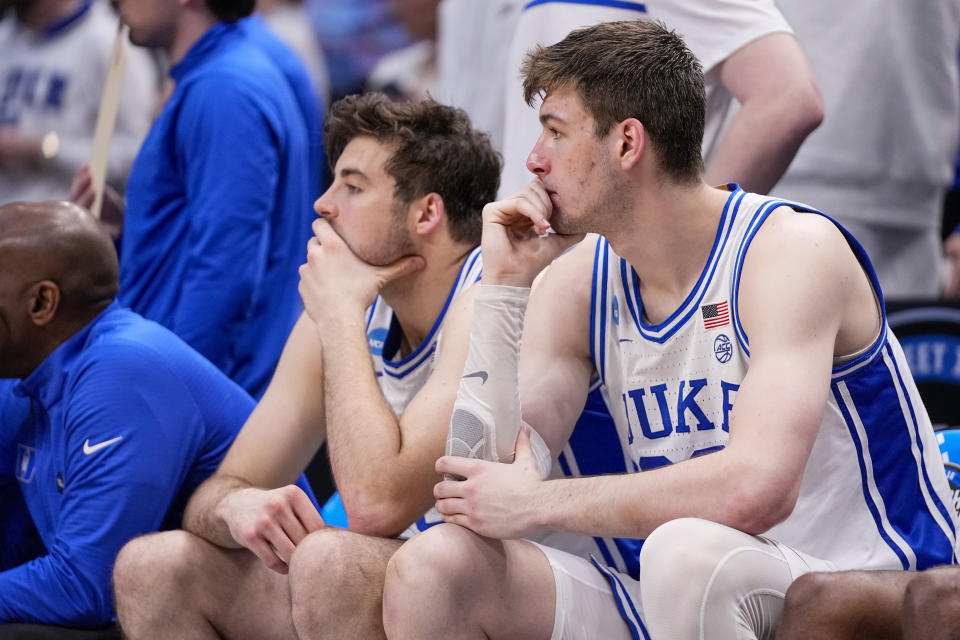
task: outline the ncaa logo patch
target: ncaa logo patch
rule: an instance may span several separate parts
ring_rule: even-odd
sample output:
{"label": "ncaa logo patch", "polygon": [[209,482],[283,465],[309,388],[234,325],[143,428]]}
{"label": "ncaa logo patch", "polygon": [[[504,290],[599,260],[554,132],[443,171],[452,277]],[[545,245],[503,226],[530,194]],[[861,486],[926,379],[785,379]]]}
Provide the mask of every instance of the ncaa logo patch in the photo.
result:
{"label": "ncaa logo patch", "polygon": [[731,360],[733,353],[733,348],[731,340],[724,334],[720,334],[715,338],[713,347],[716,358],[721,363],[726,363]]}
{"label": "ncaa logo patch", "polygon": [[614,295],[612,303],[612,314],[613,320],[615,325],[619,326],[619,304],[618,299],[616,295]]}
{"label": "ncaa logo patch", "polygon": [[18,480],[26,484],[32,482],[36,468],[36,461],[35,459],[36,449],[22,444],[18,444],[18,448],[16,464],[16,476]]}
{"label": "ncaa logo patch", "polygon": [[374,356],[382,356],[384,344],[388,334],[388,330],[383,328],[379,328],[372,331],[368,334],[368,343],[370,351]]}

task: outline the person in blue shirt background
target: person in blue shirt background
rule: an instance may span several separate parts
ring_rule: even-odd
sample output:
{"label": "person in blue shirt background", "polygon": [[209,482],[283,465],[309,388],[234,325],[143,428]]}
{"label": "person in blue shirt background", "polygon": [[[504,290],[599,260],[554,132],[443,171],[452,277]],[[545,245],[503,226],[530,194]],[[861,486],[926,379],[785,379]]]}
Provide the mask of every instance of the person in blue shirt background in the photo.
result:
{"label": "person in blue shirt background", "polygon": [[[266,388],[288,334],[302,308],[296,285],[313,218],[312,203],[319,187],[318,146],[310,141],[318,122],[306,123],[303,115],[315,107],[298,103],[293,81],[277,63],[280,44],[245,19],[252,11],[255,0],[207,0],[185,3],[174,0],[123,0],[116,5],[134,44],[160,50],[168,56],[175,87],[140,149],[127,182],[125,212],[107,211],[117,201],[105,198],[104,219],[122,219],[119,299],[136,312],[172,330],[258,399]],[[86,179],[79,174],[70,197],[84,206],[93,198]]]}
{"label": "person in blue shirt background", "polygon": [[[168,330],[117,304],[117,258],[110,237],[87,212],[72,203],[13,203],[0,208],[0,378],[20,378],[0,382],[0,539],[0,623],[30,623],[92,628],[108,625],[115,616],[109,575],[118,549],[135,535],[180,525],[183,507],[197,485],[214,471],[255,404],[248,394]],[[30,560],[25,555],[38,532],[45,550]],[[35,532],[24,522],[24,504]]]}

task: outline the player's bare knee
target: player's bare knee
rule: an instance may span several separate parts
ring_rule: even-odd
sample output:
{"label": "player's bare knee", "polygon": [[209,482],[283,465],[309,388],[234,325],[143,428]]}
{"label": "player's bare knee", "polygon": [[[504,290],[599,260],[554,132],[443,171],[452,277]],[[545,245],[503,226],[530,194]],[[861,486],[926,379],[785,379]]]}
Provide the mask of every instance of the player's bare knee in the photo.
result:
{"label": "player's bare knee", "polygon": [[185,549],[187,533],[179,530],[150,534],[135,538],[127,543],[120,551],[114,564],[113,575],[114,584],[119,596],[134,591],[146,582],[154,591],[168,584],[174,585],[179,581],[175,578],[187,567]]}
{"label": "player's bare knee", "polygon": [[802,611],[808,609],[819,610],[825,602],[836,598],[837,592],[836,585],[840,574],[825,572],[811,572],[803,575],[792,582],[785,595],[784,607],[785,612],[794,611]]}
{"label": "player's bare knee", "polygon": [[338,591],[343,591],[344,583],[356,570],[350,551],[359,536],[338,528],[324,528],[307,536],[298,544],[290,561],[288,575],[293,619],[297,625],[324,615],[317,603],[325,607],[336,608]]}
{"label": "player's bare knee", "polygon": [[349,551],[352,540],[356,535],[344,530],[331,527],[311,533],[298,543],[289,563],[291,588],[295,587],[298,583],[311,583],[314,577],[320,577],[321,572],[326,577],[349,570]]}
{"label": "player's bare knee", "polygon": [[903,606],[904,616],[915,619],[938,618],[949,615],[951,621],[956,622],[960,619],[960,569],[953,567],[946,567],[925,571],[918,574],[909,582],[905,590]]}
{"label": "player's bare knee", "polygon": [[130,541],[121,549],[114,563],[113,580],[115,603],[118,619],[123,627],[129,631],[158,614],[157,605],[163,603],[184,591],[184,587],[192,583],[188,574],[192,567],[188,552],[191,535],[183,531],[169,531],[141,536]]}
{"label": "player's bare knee", "polygon": [[[473,561],[469,553],[469,544],[477,535],[457,525],[439,524],[419,534],[405,543],[391,558],[387,566],[384,589],[384,621],[390,613],[419,597],[430,597],[427,592],[452,594],[458,585],[470,580]],[[431,584],[435,588],[430,590],[420,588],[424,584]]]}

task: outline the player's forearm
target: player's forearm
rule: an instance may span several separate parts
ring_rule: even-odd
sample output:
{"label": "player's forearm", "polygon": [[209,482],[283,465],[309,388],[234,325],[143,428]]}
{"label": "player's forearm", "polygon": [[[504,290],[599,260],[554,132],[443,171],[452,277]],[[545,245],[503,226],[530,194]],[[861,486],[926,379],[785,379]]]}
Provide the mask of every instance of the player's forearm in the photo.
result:
{"label": "player's forearm", "polygon": [[[793,97],[783,96],[773,100],[757,98],[744,104],[730,125],[706,170],[705,179],[710,184],[737,182],[747,191],[765,194],[771,190],[786,170],[804,139],[819,125],[823,116],[822,105],[816,92],[798,90]],[[757,135],[758,130],[765,135]]]}
{"label": "player's forearm", "polygon": [[720,452],[642,473],[609,475],[551,480],[541,483],[535,495],[529,496],[529,524],[533,530],[553,530],[593,536],[645,538],[660,524],[682,517],[697,517],[720,523],[751,534],[761,534],[789,514],[789,499],[779,494],[774,482]]}
{"label": "player's forearm", "polygon": [[399,420],[385,400],[376,379],[362,325],[341,319],[336,322],[327,322],[319,330],[323,344],[324,380],[327,429],[327,445],[333,474],[352,526],[382,517],[383,522],[399,519],[413,521],[422,513],[407,505],[413,503],[419,506],[424,501],[415,499],[417,493],[429,494],[429,486],[418,492],[410,487],[410,477],[404,473],[402,442]]}
{"label": "player's forearm", "polygon": [[521,423],[521,412],[518,377],[520,344],[524,315],[530,291],[527,287],[496,286],[484,283],[478,287],[474,303],[474,314],[470,337],[469,350],[452,415],[447,444],[447,454],[496,461],[509,462],[513,460],[514,445]]}
{"label": "player's forearm", "polygon": [[227,496],[236,491],[250,487],[249,483],[238,477],[219,473],[215,473],[197,488],[187,505],[184,513],[183,524],[184,529],[212,543],[225,548],[238,548],[242,546],[234,539],[224,516],[224,503]]}

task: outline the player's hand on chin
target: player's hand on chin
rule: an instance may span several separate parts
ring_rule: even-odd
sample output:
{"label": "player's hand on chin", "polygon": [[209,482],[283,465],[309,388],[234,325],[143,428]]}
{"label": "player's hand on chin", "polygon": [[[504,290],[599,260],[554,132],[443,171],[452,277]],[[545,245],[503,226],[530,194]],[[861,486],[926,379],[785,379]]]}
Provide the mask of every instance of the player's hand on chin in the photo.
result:
{"label": "player's hand on chin", "polygon": [[438,472],[464,478],[464,480],[444,480],[433,487],[437,508],[445,522],[458,524],[486,537],[505,539],[529,537],[540,530],[534,511],[538,502],[537,495],[542,483],[530,443],[529,427],[524,425],[518,435],[514,462],[509,464],[449,456],[444,456],[437,461],[436,468]]}
{"label": "player's hand on chin", "polygon": [[369,307],[386,283],[420,269],[425,265],[421,256],[405,256],[390,264],[381,266],[369,264],[360,259],[334,230],[326,220],[321,218],[313,222],[314,237],[308,241],[307,262],[299,268],[300,280],[299,289],[306,311],[315,322],[323,322],[329,318],[340,319],[357,317]]}
{"label": "player's hand on chin", "polygon": [[538,273],[565,250],[583,238],[583,234],[565,235],[554,233],[550,225],[550,220],[554,210],[549,196],[539,178],[535,178],[521,190],[506,199],[487,204],[483,211],[483,233],[481,242],[484,264],[482,281],[487,284],[529,287]]}

